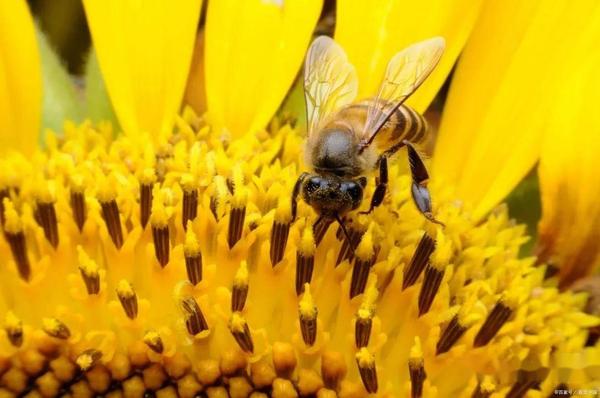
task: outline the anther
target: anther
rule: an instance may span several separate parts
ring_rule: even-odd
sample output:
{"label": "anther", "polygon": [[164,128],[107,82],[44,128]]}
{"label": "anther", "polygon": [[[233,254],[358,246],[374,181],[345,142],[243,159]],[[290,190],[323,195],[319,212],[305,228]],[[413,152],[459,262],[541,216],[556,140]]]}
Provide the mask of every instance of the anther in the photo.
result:
{"label": "anther", "polygon": [[403,284],[402,288],[403,290],[411,286],[415,283],[429,261],[429,259],[435,248],[435,241],[425,232],[420,240],[408,266],[404,270]]}
{"label": "anther", "polygon": [[363,236],[361,241],[356,251],[356,257],[353,268],[350,289],[350,297],[351,299],[356,296],[363,293],[365,290],[370,269],[374,263],[376,258],[376,254],[373,245],[372,234],[369,229]]}
{"label": "anther", "polygon": [[456,314],[448,324],[440,336],[436,346],[436,355],[438,355],[449,351],[459,338],[463,335],[467,328],[460,323],[458,314],[457,316]]}
{"label": "anther", "polygon": [[488,315],[486,319],[477,334],[474,341],[474,347],[479,347],[487,345],[498,332],[503,325],[508,321],[514,311],[506,304],[503,301],[499,300]]}
{"label": "anther", "polygon": [[372,328],[372,322],[375,308],[375,304],[378,294],[377,289],[374,284],[366,290],[363,301],[357,312],[355,323],[355,344],[356,348],[360,348],[367,347],[368,345]]}
{"label": "anther", "polygon": [[208,329],[208,325],[202,313],[200,308],[194,298],[190,297],[185,297],[181,303],[184,314],[186,327],[188,331],[191,335],[195,335],[199,333]]}
{"label": "anther", "polygon": [[18,348],[22,345],[23,341],[23,328],[22,321],[15,316],[11,311],[8,311],[5,318],[5,326],[4,328],[9,341],[13,346]]}
{"label": "anther", "polygon": [[37,202],[37,213],[41,227],[43,228],[44,234],[48,242],[55,248],[58,246],[59,240],[57,220],[54,202],[51,201],[47,202]]}
{"label": "anther", "polygon": [[158,332],[151,330],[145,333],[143,337],[143,342],[153,351],[159,354],[163,353],[164,347],[163,342]]}
{"label": "anther", "polygon": [[253,353],[254,349],[254,345],[252,339],[249,327],[245,319],[241,314],[242,313],[235,311],[237,312],[233,312],[229,322],[229,328],[234,338],[242,350],[248,353]]}
{"label": "anther", "polygon": [[288,240],[291,222],[291,210],[289,201],[281,200],[276,211],[271,231],[270,248],[270,257],[272,266],[274,266],[282,260]]}
{"label": "anther", "polygon": [[419,317],[428,312],[439,289],[442,280],[444,275],[444,269],[431,264],[426,267],[423,283],[420,291],[418,301]]}
{"label": "anther", "polygon": [[90,295],[94,294],[98,294],[100,290],[100,283],[99,268],[95,261],[92,260],[84,251],[79,245],[77,248],[78,252],[79,268],[81,276],[86,287],[87,293]]}
{"label": "anther", "polygon": [[224,213],[224,209],[226,198],[229,194],[226,184],[225,179],[221,176],[216,175],[213,180],[213,185],[214,189],[212,192],[210,199],[210,209],[215,219],[218,220]]}
{"label": "anther", "polygon": [[318,311],[311,294],[309,284],[307,283],[304,288],[304,292],[299,304],[299,314],[301,334],[306,345],[311,346],[315,344],[317,333],[317,319]]}
{"label": "anther", "polygon": [[518,372],[517,379],[509,391],[506,395],[506,398],[520,398],[525,396],[528,390],[534,388],[538,388],[540,383],[546,378],[548,372],[547,369],[542,369],[537,371],[527,371],[521,370]]}
{"label": "anther", "polygon": [[490,376],[485,376],[478,384],[476,388],[470,398],[489,398],[496,388],[495,384],[492,380]]}
{"label": "anther", "polygon": [[100,201],[102,212],[102,216],[104,220],[109,234],[115,246],[120,249],[123,244],[123,236],[120,217],[118,206],[115,199],[110,200],[105,202]]}
{"label": "anther", "polygon": [[70,205],[72,213],[73,218],[79,230],[82,231],[84,225],[86,220],[86,212],[85,197],[83,192],[79,192],[72,189],[70,195]]}
{"label": "anther", "polygon": [[22,222],[12,203],[8,198],[4,198],[3,202],[4,206],[5,223],[4,226],[5,237],[10,247],[12,255],[18,270],[20,277],[26,281],[30,280],[31,269],[27,251],[27,247],[25,235],[24,235]]}
{"label": "anther", "polygon": [[348,228],[348,232],[350,239],[350,243],[345,237],[341,228],[341,226],[338,230],[339,234],[335,234],[337,238],[343,241],[336,261],[336,266],[346,260],[352,261],[353,255],[352,247],[357,247],[362,238],[364,231],[359,230],[352,227]]}
{"label": "anther", "polygon": [[145,228],[149,220],[152,206],[153,198],[153,187],[156,180],[156,176],[154,170],[151,168],[145,168],[141,173],[139,177],[140,183],[140,222],[143,228]]}
{"label": "anther", "polygon": [[79,366],[82,371],[87,371],[97,364],[101,358],[102,354],[99,350],[93,349],[89,349],[84,351],[78,356],[75,363]]}
{"label": "anther", "polygon": [[369,352],[367,348],[363,347],[357,352],[356,356],[356,360],[361,378],[364,386],[368,393],[372,394],[377,392],[378,388],[378,383],[377,374],[374,356]]}
{"label": "anther", "polygon": [[247,263],[244,259],[240,264],[238,269],[234,278],[232,290],[231,312],[235,312],[242,311],[244,307],[246,300],[248,292],[248,282],[249,280]]}
{"label": "anther", "polygon": [[231,249],[240,239],[242,235],[246,212],[246,208],[247,194],[245,188],[240,186],[236,190],[232,198],[232,199],[228,230],[228,244]]}
{"label": "anther", "polygon": [[182,218],[183,228],[187,229],[188,225],[188,221],[194,220],[197,216],[198,202],[198,191],[194,177],[190,174],[184,174],[181,179],[181,186],[183,191],[182,210]]}
{"label": "anther", "polygon": [[311,282],[314,268],[314,264],[315,244],[312,230],[309,228],[305,228],[298,246],[296,257],[296,276],[295,280],[296,294],[299,295],[303,292],[304,285]]}
{"label": "anther", "polygon": [[[155,200],[153,204],[151,218],[152,232],[155,254],[157,260],[162,267],[164,267],[168,264],[170,253],[169,220],[169,216],[166,207],[162,202],[162,200]],[[159,197],[159,189],[156,185],[153,196],[157,198]]]}
{"label": "anther", "polygon": [[184,255],[188,279],[193,285],[197,285],[202,279],[202,256],[199,243],[191,225],[191,221],[189,221],[186,233],[186,237],[184,245]]}
{"label": "anther", "polygon": [[333,223],[333,219],[325,217],[319,217],[313,226],[313,232],[316,245],[318,246],[325,235],[329,227]]}
{"label": "anther", "polygon": [[64,323],[59,320],[55,318],[44,318],[42,321],[42,328],[45,333],[52,337],[64,340],[68,339],[72,335],[69,329]]}
{"label": "anther", "polygon": [[421,398],[423,394],[423,385],[426,378],[426,374],[424,366],[424,361],[419,338],[415,338],[415,343],[411,349],[408,364],[411,383],[411,398]]}
{"label": "anther", "polygon": [[137,296],[132,286],[128,281],[123,279],[118,284],[116,289],[117,295],[127,317],[133,320],[137,317],[138,311],[138,305]]}

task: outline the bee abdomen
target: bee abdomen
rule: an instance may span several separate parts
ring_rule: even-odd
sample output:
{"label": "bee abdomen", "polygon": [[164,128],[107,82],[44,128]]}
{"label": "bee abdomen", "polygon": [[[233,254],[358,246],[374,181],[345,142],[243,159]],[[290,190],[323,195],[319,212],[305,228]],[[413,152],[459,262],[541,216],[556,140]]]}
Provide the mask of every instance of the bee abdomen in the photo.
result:
{"label": "bee abdomen", "polygon": [[428,125],[426,120],[423,116],[413,109],[405,105],[400,105],[396,110],[390,119],[390,124],[392,128],[390,140],[396,142],[401,142],[406,140],[414,144],[418,144],[425,141]]}

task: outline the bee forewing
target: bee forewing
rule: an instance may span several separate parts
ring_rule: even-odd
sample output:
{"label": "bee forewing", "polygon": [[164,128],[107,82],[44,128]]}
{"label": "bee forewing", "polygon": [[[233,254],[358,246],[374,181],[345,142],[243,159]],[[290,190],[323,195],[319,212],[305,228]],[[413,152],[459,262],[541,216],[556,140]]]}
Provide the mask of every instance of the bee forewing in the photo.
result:
{"label": "bee forewing", "polygon": [[426,79],[438,63],[443,53],[445,46],[445,40],[439,36],[415,44],[397,53],[390,61],[387,67],[385,75],[376,98],[370,102],[362,135],[364,141],[370,144],[376,135],[390,116]]}
{"label": "bee forewing", "polygon": [[304,86],[307,116],[308,134],[309,138],[317,132],[322,121],[343,106],[353,101],[356,96],[358,85],[356,72],[352,64],[350,64],[344,51],[334,40],[326,36],[321,36],[314,40],[309,49],[306,58],[304,76]]}

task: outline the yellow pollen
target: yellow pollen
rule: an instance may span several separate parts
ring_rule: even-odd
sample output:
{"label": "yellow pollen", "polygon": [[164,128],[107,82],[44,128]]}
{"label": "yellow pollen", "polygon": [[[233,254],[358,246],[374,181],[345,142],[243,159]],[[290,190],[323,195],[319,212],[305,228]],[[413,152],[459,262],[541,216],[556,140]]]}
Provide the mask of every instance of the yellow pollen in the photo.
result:
{"label": "yellow pollen", "polygon": [[51,203],[55,202],[55,185],[51,182],[47,182],[42,180],[35,183],[35,189],[33,190],[34,196],[38,202],[45,203]]}
{"label": "yellow pollen", "polygon": [[99,267],[94,260],[90,258],[81,246],[77,247],[79,265],[79,269],[87,276],[91,278],[98,277],[99,273]]}
{"label": "yellow pollen", "polygon": [[230,329],[234,332],[244,332],[246,325],[247,324],[245,319],[241,314],[240,312],[233,312],[229,322]]}
{"label": "yellow pollen", "polygon": [[415,337],[414,342],[410,350],[409,360],[422,360],[423,358],[423,353],[421,345],[421,341],[419,337]]}
{"label": "yellow pollen", "polygon": [[239,287],[248,286],[249,276],[247,262],[244,260],[240,262],[240,265],[234,277],[233,285]]}
{"label": "yellow pollen", "polygon": [[12,311],[8,311],[5,316],[5,327],[8,329],[14,330],[21,329],[22,327],[22,321],[18,318],[16,316]]}
{"label": "yellow pollen", "polygon": [[156,180],[156,176],[155,171],[153,168],[144,168],[138,177],[141,184],[145,185],[149,185],[153,184]]}
{"label": "yellow pollen", "polygon": [[135,292],[132,287],[131,283],[124,279],[120,281],[119,282],[116,289],[117,293],[120,297],[126,298],[130,298],[134,296],[135,296]]}
{"label": "yellow pollen", "polygon": [[311,225],[306,225],[302,232],[302,236],[298,245],[298,249],[299,253],[305,257],[309,257],[314,255],[315,249],[315,243],[314,236]]}
{"label": "yellow pollen", "polygon": [[366,347],[362,347],[356,354],[356,359],[360,367],[369,367],[373,365],[375,361],[373,356]]}
{"label": "yellow pollen", "polygon": [[156,184],[153,189],[153,195],[154,199],[152,203],[152,210],[150,219],[153,227],[162,228],[167,226],[169,221],[170,216],[170,212],[167,207],[165,202],[168,201],[169,193],[167,190],[163,190]]}
{"label": "yellow pollen", "polygon": [[16,234],[22,231],[23,227],[21,219],[16,211],[14,206],[11,200],[5,197],[3,201],[4,209],[4,215],[5,219],[4,230],[9,233]]}
{"label": "yellow pollen", "polygon": [[363,236],[356,250],[356,255],[361,261],[366,262],[370,261],[374,255],[373,238],[373,228],[371,224]]}
{"label": "yellow pollen", "polygon": [[441,228],[438,228],[436,239],[436,245],[435,249],[430,258],[430,264],[435,268],[441,271],[447,266],[452,256],[452,242],[448,239],[444,233]]}
{"label": "yellow pollen", "polygon": [[275,221],[282,224],[287,224],[291,222],[291,203],[289,198],[282,196],[279,201],[275,214]]}
{"label": "yellow pollen", "polygon": [[318,311],[310,291],[310,284],[306,283],[304,286],[304,292],[301,299],[299,303],[299,311],[301,316],[305,318],[312,319],[316,318]]}
{"label": "yellow pollen", "polygon": [[185,256],[190,257],[196,257],[200,252],[200,245],[198,241],[197,237],[193,229],[193,225],[191,221],[188,221],[188,227],[186,231],[186,234],[184,246],[184,250]]}
{"label": "yellow pollen", "polygon": [[190,173],[184,173],[181,178],[180,182],[182,189],[186,192],[191,192],[196,189],[198,188],[198,182],[196,177]]}
{"label": "yellow pollen", "polygon": [[480,389],[481,387],[482,392],[492,393],[496,390],[496,386],[494,382],[492,377],[488,376],[485,376],[482,380],[480,384]]}
{"label": "yellow pollen", "polygon": [[376,280],[375,283],[370,284],[363,295],[363,301],[357,313],[358,317],[364,319],[368,319],[372,318],[375,310],[375,303],[377,299],[378,295],[378,291],[376,287]]}
{"label": "yellow pollen", "polygon": [[116,199],[117,195],[117,180],[115,176],[111,173],[108,177],[100,176],[98,182],[99,186],[98,190],[96,194],[98,200],[102,203],[106,203]]}

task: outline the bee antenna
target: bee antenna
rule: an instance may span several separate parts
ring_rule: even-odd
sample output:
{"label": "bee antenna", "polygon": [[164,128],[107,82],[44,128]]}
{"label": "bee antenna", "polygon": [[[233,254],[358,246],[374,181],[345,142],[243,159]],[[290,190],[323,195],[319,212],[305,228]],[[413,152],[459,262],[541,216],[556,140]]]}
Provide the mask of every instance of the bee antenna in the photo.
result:
{"label": "bee antenna", "polygon": [[343,221],[338,214],[335,214],[335,218],[336,220],[340,226],[352,252],[352,255],[355,256],[355,248],[347,230],[343,222]]}

